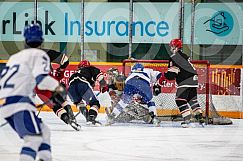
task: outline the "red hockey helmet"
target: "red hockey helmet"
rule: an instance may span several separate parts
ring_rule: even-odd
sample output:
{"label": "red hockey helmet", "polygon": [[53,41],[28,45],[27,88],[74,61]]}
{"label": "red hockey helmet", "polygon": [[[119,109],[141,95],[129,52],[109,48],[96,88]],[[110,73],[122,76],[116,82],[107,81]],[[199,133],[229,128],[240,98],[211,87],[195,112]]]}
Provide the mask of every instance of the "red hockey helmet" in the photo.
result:
{"label": "red hockey helmet", "polygon": [[90,62],[87,60],[83,60],[79,62],[81,63],[78,64],[78,68],[85,67],[89,67],[90,66]]}
{"label": "red hockey helmet", "polygon": [[169,46],[172,47],[177,47],[179,49],[183,48],[182,47],[182,43],[181,39],[172,39],[170,42]]}

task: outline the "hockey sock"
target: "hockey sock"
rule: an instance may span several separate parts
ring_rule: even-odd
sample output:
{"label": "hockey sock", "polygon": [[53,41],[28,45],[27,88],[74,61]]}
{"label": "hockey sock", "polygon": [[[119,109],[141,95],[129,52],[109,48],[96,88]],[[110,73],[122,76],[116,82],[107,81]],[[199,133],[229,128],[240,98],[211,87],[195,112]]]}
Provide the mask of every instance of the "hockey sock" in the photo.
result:
{"label": "hockey sock", "polygon": [[88,113],[89,115],[89,121],[92,121],[90,122],[95,121],[96,118],[98,114],[98,107],[94,106],[92,106],[89,111]]}
{"label": "hockey sock", "polygon": [[202,112],[201,107],[200,106],[197,100],[198,99],[192,99],[194,100],[190,100],[189,103],[191,107],[191,108],[195,114],[203,113]]}
{"label": "hockey sock", "polygon": [[52,161],[51,149],[50,140],[50,130],[43,122],[41,125],[42,132],[42,136],[43,140],[38,150],[38,157],[44,161]]}
{"label": "hockey sock", "polygon": [[20,161],[35,161],[35,159],[37,155],[37,151],[42,141],[42,137],[39,135],[34,136],[32,135],[26,135],[28,136],[24,136],[23,141],[24,139],[24,144],[20,153]]}
{"label": "hockey sock", "polygon": [[191,115],[191,113],[188,105],[186,100],[184,99],[177,98],[176,101],[176,103],[179,108],[181,114],[183,118],[185,118],[190,115]]}
{"label": "hockey sock", "polygon": [[70,105],[66,105],[64,108],[68,114],[70,119],[73,120],[75,119],[72,109]]}
{"label": "hockey sock", "polygon": [[86,120],[87,122],[88,120],[88,114],[89,116],[88,111],[85,105],[85,107],[81,106],[83,107],[79,107],[80,112],[85,116]]}
{"label": "hockey sock", "polygon": [[63,113],[60,118],[62,119],[60,120],[63,120],[66,124],[70,124],[71,123],[71,119],[70,119],[68,114],[67,113]]}

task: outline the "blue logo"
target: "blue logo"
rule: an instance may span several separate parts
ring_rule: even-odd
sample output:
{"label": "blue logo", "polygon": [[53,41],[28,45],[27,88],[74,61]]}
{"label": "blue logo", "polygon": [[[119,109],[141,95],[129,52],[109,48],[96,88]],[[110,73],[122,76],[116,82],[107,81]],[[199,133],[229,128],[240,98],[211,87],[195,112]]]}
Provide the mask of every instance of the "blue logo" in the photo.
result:
{"label": "blue logo", "polygon": [[212,17],[212,18],[204,22],[204,24],[205,24],[209,23],[210,27],[211,28],[206,30],[206,31],[214,33],[216,35],[221,37],[226,36],[232,31],[234,25],[234,21],[233,18],[230,13],[229,13],[225,11],[217,11]]}

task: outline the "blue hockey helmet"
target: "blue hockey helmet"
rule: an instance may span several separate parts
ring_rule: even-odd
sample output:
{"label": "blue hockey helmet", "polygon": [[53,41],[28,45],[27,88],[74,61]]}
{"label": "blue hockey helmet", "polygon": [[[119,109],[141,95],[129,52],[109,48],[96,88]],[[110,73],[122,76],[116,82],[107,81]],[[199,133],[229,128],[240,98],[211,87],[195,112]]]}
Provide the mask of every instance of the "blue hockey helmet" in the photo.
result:
{"label": "blue hockey helmet", "polygon": [[144,67],[142,64],[138,63],[137,63],[132,67],[132,71],[143,71]]}
{"label": "blue hockey helmet", "polygon": [[43,38],[43,33],[40,25],[38,24],[31,24],[27,26],[26,26],[24,30],[24,35],[26,43],[31,43],[33,42],[38,43],[42,43],[44,39]]}

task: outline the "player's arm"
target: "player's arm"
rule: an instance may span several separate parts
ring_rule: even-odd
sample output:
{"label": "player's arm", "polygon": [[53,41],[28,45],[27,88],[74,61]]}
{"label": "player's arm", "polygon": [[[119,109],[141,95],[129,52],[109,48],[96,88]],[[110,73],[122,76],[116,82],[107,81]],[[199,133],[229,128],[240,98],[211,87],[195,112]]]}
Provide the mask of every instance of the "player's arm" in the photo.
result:
{"label": "player's arm", "polygon": [[180,71],[180,70],[176,63],[173,62],[171,58],[169,61],[168,70],[166,73],[164,73],[165,78],[169,80],[174,80]]}
{"label": "player's arm", "polygon": [[108,87],[107,83],[104,78],[104,73],[97,68],[95,69],[96,75],[95,81],[96,79],[99,83],[100,87],[100,91],[103,93],[107,91],[108,91],[109,87]]}
{"label": "player's arm", "polygon": [[40,52],[33,60],[33,62],[32,73],[35,78],[36,82],[36,86],[41,90],[48,90],[52,91],[59,90],[58,88],[60,88],[59,86],[59,82],[53,78],[54,77],[49,76],[50,66],[50,60],[48,56],[44,53]]}
{"label": "player's arm", "polygon": [[60,66],[58,66],[60,67],[56,69],[54,73],[53,71],[53,74],[52,74],[55,79],[59,81],[62,79],[63,79],[65,70],[69,64],[69,58],[64,54],[62,54],[61,57],[60,61],[58,62]]}

